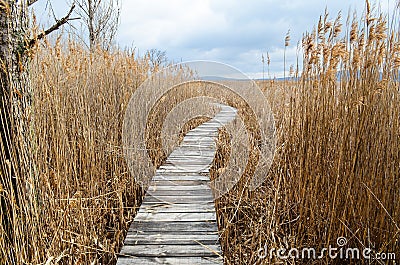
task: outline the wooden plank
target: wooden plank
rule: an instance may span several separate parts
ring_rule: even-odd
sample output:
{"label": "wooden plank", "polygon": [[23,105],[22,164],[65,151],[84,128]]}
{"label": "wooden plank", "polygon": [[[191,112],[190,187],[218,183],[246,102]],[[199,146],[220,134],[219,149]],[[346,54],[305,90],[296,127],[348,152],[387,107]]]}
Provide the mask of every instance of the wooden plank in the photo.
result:
{"label": "wooden plank", "polygon": [[203,157],[203,155],[200,160],[198,157],[192,157],[194,158],[188,157],[176,157],[167,160],[164,165],[169,165],[173,164],[173,165],[186,163],[186,165],[189,161],[193,163],[190,163],[196,165],[198,164],[209,165],[204,162],[204,160],[210,161],[210,160],[214,159],[214,156]]}
{"label": "wooden plank", "polygon": [[[172,173],[178,173],[175,175],[179,175],[181,177],[185,177],[185,173],[189,172],[196,173],[201,173],[198,171],[202,171],[204,169],[208,169],[211,167],[207,164],[195,164],[188,166],[186,161],[181,163],[173,163],[170,167],[169,172]],[[210,163],[213,161],[212,157],[209,161]],[[205,177],[207,176],[202,176]]]}
{"label": "wooden plank", "polygon": [[[210,159],[214,158],[214,155],[215,151],[208,151],[202,150],[204,151],[199,151],[195,149],[196,150],[186,152],[187,156],[179,155],[181,156],[171,156],[171,160],[168,160],[168,162],[172,160],[180,159],[181,158],[185,160],[183,161],[192,161],[190,160],[192,157],[194,162],[199,161],[194,159],[201,157],[205,160],[210,161]],[[204,164],[208,164],[206,163],[204,162]]]}
{"label": "wooden plank", "polygon": [[199,150],[198,147],[194,146],[194,147],[187,148],[189,149],[181,152],[183,153],[179,152],[175,153],[170,156],[171,158],[180,157],[194,158],[199,157],[203,157],[203,156],[207,158],[216,156],[215,155],[215,150]]}
{"label": "wooden plank", "polygon": [[214,131],[223,126],[224,125],[216,121],[215,121],[211,123],[206,123],[201,125],[190,131],[190,132],[207,131]]}
{"label": "wooden plank", "polygon": [[179,187],[168,186],[171,188],[168,190],[163,189],[159,190],[155,189],[148,190],[146,194],[147,194],[151,196],[198,196],[205,196],[210,194],[211,190],[210,188],[206,189],[194,189],[178,190]]}
{"label": "wooden plank", "polygon": [[[175,164],[165,164],[159,167],[159,171],[162,172],[166,170],[171,171],[169,172],[174,172],[177,170],[182,171],[179,173],[184,173],[180,175],[184,175],[185,172],[189,173],[194,173],[196,172],[191,172],[193,168],[198,168],[198,165],[190,164],[189,165],[188,161],[182,161],[182,164],[184,164],[184,166],[179,166],[179,167]],[[210,165],[205,163],[202,163],[203,166],[210,167]],[[212,161],[211,157],[209,158],[206,159],[211,163]]]}
{"label": "wooden plank", "polygon": [[140,233],[142,234],[131,234],[127,236],[124,245],[137,245],[141,244],[148,245],[165,244],[176,245],[180,244],[185,245],[196,245],[200,243],[206,245],[213,245],[218,244],[219,237],[218,234],[168,234],[164,233],[152,234]]}
{"label": "wooden plank", "polygon": [[168,212],[181,213],[185,213],[198,212],[196,213],[205,212],[214,212],[215,208],[214,204],[209,203],[211,204],[166,204],[162,205],[152,204],[144,204],[139,210],[139,212],[143,211],[144,212],[156,212],[163,213]]}
{"label": "wooden plank", "polygon": [[221,124],[215,123],[212,124],[206,123],[203,124],[193,129],[186,134],[187,135],[191,133],[198,132],[206,132],[215,133],[216,130],[220,127],[222,127]]}
{"label": "wooden plank", "polygon": [[[177,152],[198,150],[205,150],[203,151],[210,150],[215,150],[215,140],[211,141],[202,141],[203,138],[199,138],[196,142],[192,142],[188,143],[189,142],[183,142],[181,146],[179,148],[175,149],[176,151]],[[207,145],[206,147],[204,146]]]}
{"label": "wooden plank", "polygon": [[167,166],[182,165],[188,165],[186,166],[193,165],[199,165],[210,166],[210,164],[213,160],[214,159],[214,155],[208,155],[202,154],[202,160],[196,158],[199,156],[193,156],[193,161],[192,158],[188,156],[184,157],[174,157],[170,159],[169,159],[162,165],[164,166],[169,165]]}
{"label": "wooden plank", "polygon": [[[192,170],[193,169],[201,167],[210,167],[210,165],[209,164],[213,161],[214,157],[210,157],[208,158],[204,158],[204,160],[202,161],[193,161],[191,164],[190,161],[181,159],[179,160],[170,160],[168,161],[163,165],[168,166],[174,167],[176,168],[185,170],[186,169]],[[209,163],[205,163],[206,160],[206,162],[208,161]],[[189,165],[190,162],[190,167]]]}
{"label": "wooden plank", "polygon": [[[175,160],[180,159],[188,160],[193,158],[194,161],[198,161],[196,160],[199,156],[198,153],[190,154],[192,153],[187,152],[186,155],[179,154],[175,154],[170,156],[170,159],[167,159],[167,161]],[[202,152],[201,157],[202,159],[205,158],[207,159],[214,158],[214,152],[206,153],[208,152]]]}
{"label": "wooden plank", "polygon": [[194,222],[136,222],[132,223],[132,225],[129,229],[129,233],[135,233],[138,231],[145,231],[146,233],[151,232],[191,232],[217,232],[217,224],[215,221],[203,222],[196,221]]}
{"label": "wooden plank", "polygon": [[175,257],[190,257],[194,256],[201,257],[217,257],[220,250],[220,246],[216,245],[203,245],[197,244],[199,245],[153,245],[150,247],[146,245],[125,245],[122,249],[120,254],[125,255],[130,255],[140,257],[156,257],[169,256],[173,255]]}
{"label": "wooden plank", "polygon": [[[158,175],[154,176],[153,180],[172,181],[208,181],[211,179],[207,176],[198,175],[180,175],[177,174],[173,175]],[[172,171],[174,172],[178,171],[177,169],[176,171]]]}
{"label": "wooden plank", "polygon": [[[209,190],[211,189],[209,185],[206,184],[202,184],[206,182],[202,182],[197,185],[180,185],[181,183],[176,184],[176,182],[170,182],[166,183],[160,183],[162,184],[157,183],[153,184],[148,188],[148,192],[161,191],[187,191],[187,190],[192,191],[201,190],[199,191],[205,190]],[[175,184],[177,185],[173,185],[174,184]]]}
{"label": "wooden plank", "polygon": [[179,258],[175,257],[127,257],[121,256],[118,260],[118,265],[157,265],[161,264],[180,265],[186,264],[189,265],[210,265],[223,264],[222,259],[217,257],[183,257]]}
{"label": "wooden plank", "polygon": [[140,222],[149,221],[161,221],[166,222],[166,221],[170,222],[177,221],[189,222],[196,221],[212,221],[216,220],[216,216],[215,212],[183,212],[185,213],[179,212],[138,212],[137,216],[135,218],[136,221],[142,221]]}
{"label": "wooden plank", "polygon": [[[208,235],[212,235],[219,236],[219,235],[218,231],[160,231],[149,231],[131,230],[129,234],[126,236],[145,236],[143,237],[150,236],[160,235],[179,236],[191,236],[191,235],[195,236]],[[165,222],[167,224],[171,222]]]}
{"label": "wooden plank", "polygon": [[167,159],[165,163],[167,164],[173,161],[176,161],[181,162],[182,160],[186,162],[187,161],[193,162],[195,163],[202,162],[203,162],[205,157],[206,158],[208,159],[212,157],[212,158],[214,157],[214,153],[211,153],[208,157],[207,155],[202,153],[201,157],[197,156],[191,156],[181,155],[171,156]]}
{"label": "wooden plank", "polygon": [[156,241],[154,241],[144,238],[139,238],[136,236],[127,238],[125,240],[124,246],[126,246],[147,245],[149,248],[153,248],[154,245],[207,245],[205,246],[212,245],[218,245],[219,243],[219,238],[210,240],[199,237],[199,238],[191,240],[192,239],[187,239],[169,240],[167,239],[165,240],[161,238]]}
{"label": "wooden plank", "polygon": [[180,186],[183,190],[185,187],[186,186],[192,186],[197,185],[201,186],[208,185],[208,183],[211,181],[207,180],[208,181],[202,180],[198,180],[194,181],[190,180],[159,180],[157,181],[153,180],[152,183],[153,186],[158,186],[156,187],[163,186]]}
{"label": "wooden plank", "polygon": [[[182,179],[189,177],[184,173],[198,173],[205,168],[209,169],[209,165],[194,165],[190,166],[184,165],[178,166],[180,165],[175,165],[173,166],[165,166],[162,168],[159,169],[164,170],[168,170],[169,173],[177,173],[176,176],[178,176]],[[154,178],[161,177],[159,176],[155,176]],[[201,177],[205,177],[207,176],[203,176]]]}
{"label": "wooden plank", "polygon": [[204,135],[199,134],[195,135],[189,135],[190,139],[186,139],[186,138],[182,141],[180,146],[174,150],[180,151],[178,150],[185,150],[191,145],[196,144],[196,147],[207,150],[208,149],[215,149],[215,138],[217,137],[210,135]]}
{"label": "wooden plank", "polygon": [[188,136],[189,136],[188,139],[190,136],[198,134],[199,135],[213,136],[218,134],[218,128],[223,126],[209,125],[211,126],[206,125],[205,126],[199,127],[196,128],[190,131],[185,135]]}
{"label": "wooden plank", "polygon": [[[214,202],[210,202],[204,203],[203,202],[197,203],[168,203],[164,202],[166,203],[143,203],[143,210],[139,209],[139,211],[145,211],[149,212],[151,211],[156,212],[154,211],[163,212],[176,212],[174,213],[184,212],[185,208],[187,209],[186,213],[200,212],[198,213],[209,212],[210,209],[213,209],[215,206]],[[193,208],[196,208],[197,206],[198,211],[193,210]]]}
{"label": "wooden plank", "polygon": [[207,154],[210,155],[215,153],[215,146],[211,145],[211,143],[210,143],[208,148],[203,148],[198,145],[199,144],[186,145],[184,149],[178,149],[176,153],[172,154],[174,155],[178,153],[180,154],[191,155],[199,154],[203,155]]}
{"label": "wooden plank", "polygon": [[[161,170],[157,170],[155,175],[154,176],[154,177],[161,176],[171,176],[176,175],[176,173],[165,171],[166,172],[161,172]],[[183,175],[190,176],[201,176],[210,178],[210,176],[208,174],[204,173],[188,172],[187,172]],[[182,174],[179,175],[182,176]]]}
{"label": "wooden plank", "polygon": [[[211,240],[219,240],[219,232],[214,230],[207,231],[206,229],[199,229],[202,231],[170,231],[172,230],[164,231],[165,230],[159,231],[152,231],[134,230],[133,228],[127,236],[128,237],[135,237],[143,239],[150,238],[154,238],[163,237],[163,239],[169,238],[174,240],[183,239],[188,239],[195,240],[193,239],[203,238]],[[137,223],[144,225],[145,228],[149,227],[149,223],[148,222],[144,223]],[[181,222],[163,222],[166,224],[183,223]],[[216,225],[216,222],[209,222],[213,225]],[[199,223],[201,222],[196,222]]]}
{"label": "wooden plank", "polygon": [[168,163],[172,161],[177,161],[181,162],[182,160],[186,162],[190,161],[195,163],[202,162],[205,164],[207,164],[204,160],[210,161],[210,158],[214,158],[214,152],[204,152],[202,151],[201,153],[196,151],[194,154],[192,154],[188,152],[185,153],[188,155],[179,154],[171,156],[166,160],[166,163]]}
{"label": "wooden plank", "polygon": [[[200,138],[211,137],[216,138],[218,135],[218,129],[215,129],[215,132],[213,128],[209,129],[211,130],[193,131],[191,131],[187,133],[187,139],[194,138]],[[182,140],[185,141],[185,140],[186,139]]]}
{"label": "wooden plank", "polygon": [[214,206],[214,201],[198,202],[194,202],[192,201],[184,203],[173,203],[165,201],[146,201],[142,203],[143,207],[163,207],[174,206],[191,205],[191,207],[210,206]]}
{"label": "wooden plank", "polygon": [[194,168],[190,170],[186,169],[183,169],[178,167],[173,169],[171,168],[166,171],[164,168],[163,171],[160,170],[160,172],[165,172],[180,174],[184,177],[190,174],[191,173],[209,173],[209,167],[204,167],[204,169],[201,167]]}
{"label": "wooden plank", "polygon": [[158,203],[162,202],[173,203],[183,204],[181,203],[213,203],[214,201],[214,197],[213,199],[212,194],[211,194],[207,196],[187,196],[183,197],[175,196],[155,196],[157,197],[151,196],[146,196],[143,201],[143,203],[148,203],[153,202]]}
{"label": "wooden plank", "polygon": [[197,153],[200,151],[204,154],[212,154],[214,155],[215,150],[215,146],[210,146],[206,148],[199,146],[189,146],[185,147],[181,147],[176,149],[172,152],[171,153],[169,157],[173,157],[178,154],[182,156],[186,156],[186,154],[189,156],[194,155],[190,153],[196,151]]}
{"label": "wooden plank", "polygon": [[211,152],[215,152],[215,142],[213,141],[214,142],[204,143],[210,146],[206,148],[202,148],[200,145],[200,140],[198,140],[198,141],[190,143],[184,143],[184,145],[179,149],[176,151],[181,152],[189,153],[192,152],[190,151],[199,153],[200,152],[204,152],[209,151],[211,154]]}
{"label": "wooden plank", "polygon": [[155,181],[153,181],[147,190],[149,192],[161,190],[183,190],[181,191],[190,190],[211,190],[210,184],[210,180],[204,180],[206,179],[200,180],[174,180],[172,179],[168,180],[160,178],[159,180]]}

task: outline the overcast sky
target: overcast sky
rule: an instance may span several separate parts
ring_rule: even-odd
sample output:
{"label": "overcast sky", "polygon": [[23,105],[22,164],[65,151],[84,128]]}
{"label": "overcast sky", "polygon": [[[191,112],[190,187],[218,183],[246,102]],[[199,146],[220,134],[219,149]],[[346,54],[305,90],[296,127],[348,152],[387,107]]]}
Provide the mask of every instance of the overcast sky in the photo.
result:
{"label": "overcast sky", "polygon": [[[349,9],[355,10],[361,15],[365,5],[365,0],[253,0],[247,1],[241,0],[123,0],[122,4],[121,21],[117,39],[119,47],[135,47],[141,55],[147,50],[153,48],[166,51],[168,59],[176,62],[192,60],[211,60],[230,64],[254,78],[262,78],[262,63],[261,58],[263,53],[269,52],[271,60],[271,75],[280,78],[283,74],[283,56],[284,40],[286,33],[290,28],[291,42],[287,52],[287,65],[296,64],[296,45],[305,31],[310,31],[318,21],[319,17],[327,7],[331,17],[335,17],[339,11],[343,10],[343,22],[345,22]],[[44,23],[49,19],[46,7],[47,0],[39,0],[34,6],[39,22]],[[64,0],[53,0],[52,3],[56,16],[60,17],[64,16],[68,8]],[[379,3],[384,11],[392,10],[395,0],[371,0],[371,3]]]}

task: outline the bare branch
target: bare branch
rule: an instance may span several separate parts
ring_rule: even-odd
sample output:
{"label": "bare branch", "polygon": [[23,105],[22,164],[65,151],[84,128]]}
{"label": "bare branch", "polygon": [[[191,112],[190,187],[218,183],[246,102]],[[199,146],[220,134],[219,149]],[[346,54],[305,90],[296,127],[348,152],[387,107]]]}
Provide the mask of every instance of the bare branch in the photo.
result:
{"label": "bare branch", "polygon": [[28,6],[30,6],[39,0],[28,0]]}
{"label": "bare branch", "polygon": [[69,21],[78,18],[75,18],[71,19],[70,17],[75,7],[75,4],[73,4],[70,9],[66,16],[65,16],[59,20],[57,20],[55,24],[43,32],[39,34],[34,38],[32,38],[29,42],[29,48],[34,46],[38,40],[42,39],[43,38],[51,33],[56,30],[57,30],[63,25]]}

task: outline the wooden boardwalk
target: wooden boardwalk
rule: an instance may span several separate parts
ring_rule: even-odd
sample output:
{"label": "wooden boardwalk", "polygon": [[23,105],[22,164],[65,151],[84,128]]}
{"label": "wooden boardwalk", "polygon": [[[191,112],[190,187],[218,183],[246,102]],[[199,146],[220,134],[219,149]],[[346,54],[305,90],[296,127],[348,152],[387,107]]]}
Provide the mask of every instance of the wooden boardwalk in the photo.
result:
{"label": "wooden boardwalk", "polygon": [[215,155],[215,140],[218,134],[218,128],[233,120],[236,115],[236,109],[221,104],[221,111],[211,120],[188,132],[180,146],[173,151],[162,166],[157,170],[136,217],[132,223],[120,254],[117,265],[136,264],[222,264],[223,260],[219,242],[218,230],[214,205],[214,199],[209,184],[209,169]]}

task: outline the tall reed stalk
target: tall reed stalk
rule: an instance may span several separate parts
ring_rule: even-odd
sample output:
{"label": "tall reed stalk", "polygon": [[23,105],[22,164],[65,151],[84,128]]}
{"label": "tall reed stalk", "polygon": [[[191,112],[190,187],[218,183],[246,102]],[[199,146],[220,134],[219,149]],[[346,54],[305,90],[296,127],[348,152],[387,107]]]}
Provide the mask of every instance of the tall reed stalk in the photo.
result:
{"label": "tall reed stalk", "polygon": [[[274,162],[269,172],[265,172],[266,179],[263,186],[252,192],[239,183],[234,190],[217,202],[221,239],[227,264],[265,264],[280,262],[287,264],[370,264],[367,259],[351,260],[331,259],[326,255],[321,259],[279,259],[276,253],[270,257],[269,250],[283,248],[314,248],[318,251],[329,246],[338,247],[336,240],[341,236],[347,239],[346,247],[363,249],[370,246],[373,254],[380,252],[397,254],[397,261],[400,257],[400,163],[400,91],[399,87],[400,47],[398,16],[394,17],[388,28],[387,16],[368,9],[364,18],[359,19],[350,15],[344,31],[340,15],[335,20],[329,20],[327,12],[320,20],[315,30],[305,35],[302,42],[303,52],[303,72],[301,78],[287,83],[275,83],[274,87],[265,89],[265,95],[270,99],[276,120],[278,143]],[[267,249],[267,256],[259,258],[259,248]],[[229,140],[219,140],[220,149],[229,144]]]}

